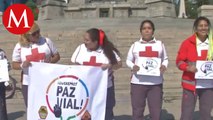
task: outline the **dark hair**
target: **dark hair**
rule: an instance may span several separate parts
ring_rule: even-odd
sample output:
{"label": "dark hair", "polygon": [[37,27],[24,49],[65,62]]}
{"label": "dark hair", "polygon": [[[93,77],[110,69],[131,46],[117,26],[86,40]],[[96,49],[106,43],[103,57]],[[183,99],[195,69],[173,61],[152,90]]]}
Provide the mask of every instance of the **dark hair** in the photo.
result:
{"label": "dark hair", "polygon": [[[112,65],[117,64],[118,62],[114,53],[115,51],[120,57],[120,51],[119,53],[118,49],[116,49],[113,43],[109,41],[105,33],[104,34],[103,45],[101,46],[103,49],[104,53],[106,56],[110,61]],[[96,28],[92,28],[86,31],[90,36],[90,37],[93,42],[98,41],[98,45],[100,46],[99,40],[100,38],[100,30]]]}
{"label": "dark hair", "polygon": [[196,31],[198,26],[199,22],[203,20],[207,22],[208,23],[209,31],[211,27],[211,24],[208,18],[201,16],[197,18],[194,22],[193,26],[193,30]]}
{"label": "dark hair", "polygon": [[141,32],[143,27],[145,23],[149,23],[151,26],[153,30],[153,34],[155,30],[155,28],[154,23],[150,20],[145,20],[141,22],[140,28],[140,32]]}

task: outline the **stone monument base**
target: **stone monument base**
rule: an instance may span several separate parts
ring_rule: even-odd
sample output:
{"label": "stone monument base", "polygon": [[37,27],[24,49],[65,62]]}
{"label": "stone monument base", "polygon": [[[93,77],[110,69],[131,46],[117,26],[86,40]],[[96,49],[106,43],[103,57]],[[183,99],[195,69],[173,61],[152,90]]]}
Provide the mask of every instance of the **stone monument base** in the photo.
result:
{"label": "stone monument base", "polygon": [[213,20],[213,5],[203,5],[199,8],[198,9],[198,16],[203,16],[208,17],[208,18]]}
{"label": "stone monument base", "polygon": [[175,5],[171,3],[171,0],[146,0],[145,2],[147,6],[147,17],[176,17],[175,6]]}
{"label": "stone monument base", "polygon": [[63,18],[63,17],[75,19],[94,18],[120,18],[141,17],[176,17],[175,7],[171,0],[145,0],[145,2],[131,2],[133,3],[126,1],[127,2],[121,1],[123,2],[111,1],[107,1],[99,2],[91,0],[89,1],[91,2],[84,3],[80,2],[79,5],[67,4],[65,4],[64,0],[46,0],[44,4],[40,7],[39,20],[44,19],[48,19]]}
{"label": "stone monument base", "polygon": [[64,0],[63,1],[61,0],[46,0],[46,2],[45,0],[41,6],[39,6],[39,15],[38,20],[43,20],[54,19],[63,18],[64,16],[64,8],[67,7],[67,6]]}

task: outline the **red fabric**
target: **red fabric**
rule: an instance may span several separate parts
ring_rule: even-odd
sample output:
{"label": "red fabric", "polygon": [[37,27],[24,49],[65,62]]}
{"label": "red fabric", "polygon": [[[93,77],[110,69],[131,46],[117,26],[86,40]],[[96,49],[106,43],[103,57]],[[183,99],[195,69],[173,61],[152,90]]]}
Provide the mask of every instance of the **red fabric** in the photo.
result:
{"label": "red fabric", "polygon": [[152,51],[152,47],[150,46],[146,46],[145,49],[145,51],[143,51],[139,52],[139,56],[142,57],[158,57],[158,51]]}
{"label": "red fabric", "polygon": [[[178,52],[178,54],[176,58],[176,65],[177,65],[179,69],[183,71],[182,78],[184,80],[195,81],[195,77],[194,79],[195,74],[190,72],[187,72],[186,69],[188,65],[189,62],[196,62],[198,60],[205,60],[207,54],[204,54],[200,57],[198,57],[196,47],[196,36],[195,34],[191,36],[190,37],[183,41]],[[182,87],[189,90],[195,91],[195,85],[192,85],[194,86],[184,83],[182,83]],[[204,52],[202,51],[202,53],[206,53]]]}
{"label": "red fabric", "polygon": [[40,60],[44,60],[45,58],[45,53],[39,53],[38,48],[35,48],[31,50],[32,54],[31,55],[27,55],[26,58],[26,60],[30,61],[39,62]]}
{"label": "red fabric", "polygon": [[101,66],[103,64],[101,63],[97,63],[96,60],[96,56],[92,56],[91,55],[90,60],[89,62],[83,62],[83,65],[94,66]]}
{"label": "red fabric", "polygon": [[182,81],[182,87],[188,90],[195,91],[196,87],[196,86],[190,84],[184,83]]}
{"label": "red fabric", "polygon": [[99,41],[99,45],[102,46],[103,46],[104,39],[104,35],[105,36],[103,31],[100,29],[99,32],[99,38],[100,36]]}

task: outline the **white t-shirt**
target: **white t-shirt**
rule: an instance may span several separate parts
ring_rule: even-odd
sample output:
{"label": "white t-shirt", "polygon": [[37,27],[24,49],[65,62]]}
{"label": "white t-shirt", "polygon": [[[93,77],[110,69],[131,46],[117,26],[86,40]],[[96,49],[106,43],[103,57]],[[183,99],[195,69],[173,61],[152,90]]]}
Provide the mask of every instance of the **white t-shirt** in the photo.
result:
{"label": "white t-shirt", "polygon": [[[197,79],[196,87],[197,89],[208,88],[213,88],[213,80],[206,79],[208,80],[201,79]],[[197,50],[198,56],[202,56],[202,51],[205,51],[205,49],[207,53],[208,52],[209,44],[209,42],[207,38],[204,42],[201,42],[199,39],[197,45]]]}
{"label": "white t-shirt", "polygon": [[[38,41],[38,43],[31,44],[27,47],[22,47],[18,42],[16,45],[13,51],[12,60],[14,62],[23,62],[27,60],[33,62],[45,62],[47,60],[53,55],[58,53],[56,48],[51,40],[47,38],[41,37],[40,37]],[[28,68],[24,68],[26,69],[23,69],[23,85],[28,85],[29,83]]]}
{"label": "white t-shirt", "polygon": [[[164,45],[161,41],[154,39],[148,42],[145,41],[141,38],[140,40],[135,42],[130,48],[128,53],[126,62],[127,66],[131,68],[132,70],[136,60],[137,62],[138,60],[138,58],[141,57],[150,57],[149,55],[146,55],[146,51],[152,51],[156,53],[152,56],[151,57],[154,57],[161,58],[162,64],[163,65],[166,67],[168,66],[168,59],[166,51]],[[163,80],[163,78],[162,74],[159,76],[151,76],[141,75],[133,74],[131,79],[131,83],[136,84],[149,85],[153,85],[162,84]],[[140,52],[142,52],[145,54],[140,55]]]}
{"label": "white t-shirt", "polygon": [[[102,64],[109,64],[109,60],[105,55],[102,48],[100,47],[95,51],[91,51],[86,48],[85,44],[80,44],[82,45],[79,45],[73,54],[71,58],[71,62],[80,64],[81,65],[99,66]],[[113,71],[110,69],[109,68],[108,75],[108,88],[112,86],[113,85],[112,81],[113,77]],[[117,61],[121,61],[121,59],[116,53],[115,51],[114,53],[116,57]]]}

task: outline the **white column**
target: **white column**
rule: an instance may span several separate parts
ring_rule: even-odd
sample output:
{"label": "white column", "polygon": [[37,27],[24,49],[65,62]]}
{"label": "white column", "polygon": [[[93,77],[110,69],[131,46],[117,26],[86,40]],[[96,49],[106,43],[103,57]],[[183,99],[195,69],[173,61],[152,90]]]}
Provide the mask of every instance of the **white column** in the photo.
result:
{"label": "white column", "polygon": [[179,13],[178,18],[187,18],[186,14],[185,5],[185,0],[180,0],[180,2]]}

